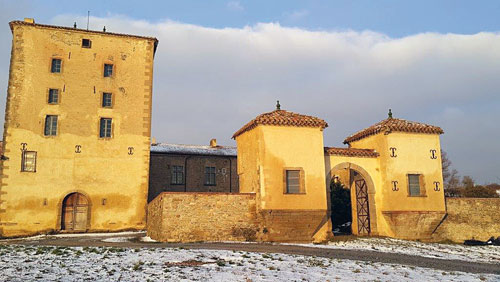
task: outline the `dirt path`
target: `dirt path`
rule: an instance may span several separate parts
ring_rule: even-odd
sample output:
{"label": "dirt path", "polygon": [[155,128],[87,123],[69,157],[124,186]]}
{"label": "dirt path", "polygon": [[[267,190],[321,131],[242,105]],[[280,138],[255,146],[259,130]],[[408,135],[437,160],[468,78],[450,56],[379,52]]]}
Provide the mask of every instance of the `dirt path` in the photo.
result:
{"label": "dirt path", "polygon": [[[459,271],[473,273],[487,273],[500,275],[500,264],[495,264],[472,262],[457,260],[449,260],[382,252],[361,250],[332,249],[287,245],[259,243],[156,243],[140,242],[138,239],[144,235],[144,233],[137,233],[130,235],[104,236],[58,237],[45,237],[38,240],[15,240],[1,241],[0,244],[44,245],[57,246],[64,246],[77,247],[75,246],[110,247],[145,248],[178,248],[193,249],[226,250],[242,251],[264,253],[282,253],[286,254],[312,256],[328,258],[376,262],[430,268],[446,271]],[[110,238],[130,238],[131,241],[123,242],[103,242],[102,240]]]}

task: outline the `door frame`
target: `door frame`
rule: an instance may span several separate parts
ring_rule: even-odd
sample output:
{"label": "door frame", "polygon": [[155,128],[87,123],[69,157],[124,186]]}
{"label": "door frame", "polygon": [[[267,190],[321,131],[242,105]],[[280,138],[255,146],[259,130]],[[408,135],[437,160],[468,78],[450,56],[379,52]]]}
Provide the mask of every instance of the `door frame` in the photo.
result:
{"label": "door frame", "polygon": [[[93,206],[92,201],[88,194],[83,191],[79,190],[70,190],[63,194],[65,195],[59,199],[57,206],[57,219],[56,226],[55,230],[66,233],[77,233],[86,232],[91,229],[90,228],[91,218],[92,213],[91,211]],[[64,200],[70,195],[75,193],[77,193],[82,195],[86,198],[87,202],[87,213],[86,226],[85,230],[80,230],[76,231],[70,230],[63,230],[62,227],[63,227],[64,213],[63,214]]]}

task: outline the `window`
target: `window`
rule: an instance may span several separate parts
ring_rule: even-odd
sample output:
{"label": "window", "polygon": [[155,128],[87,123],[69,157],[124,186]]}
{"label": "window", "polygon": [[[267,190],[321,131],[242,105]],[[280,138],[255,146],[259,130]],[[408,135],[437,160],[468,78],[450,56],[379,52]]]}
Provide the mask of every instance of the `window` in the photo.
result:
{"label": "window", "polygon": [[111,108],[112,106],[112,94],[110,93],[103,93],[102,98],[102,107],[106,107]]}
{"label": "window", "polygon": [[47,115],[45,121],[44,135],[47,136],[55,136],[57,135],[58,117],[59,116],[53,115]]}
{"label": "window", "polygon": [[300,180],[301,171],[299,170],[286,170],[286,193],[289,194],[297,194],[302,193],[301,188],[301,178]]}
{"label": "window", "polygon": [[172,166],[171,177],[171,184],[183,184],[184,182],[184,167],[182,166]]}
{"label": "window", "polygon": [[61,59],[52,59],[51,70],[52,73],[60,73],[61,71],[61,67],[62,63]]}
{"label": "window", "polygon": [[91,48],[91,40],[89,39],[82,39],[82,47],[85,48]]}
{"label": "window", "polygon": [[59,90],[57,89],[49,89],[48,103],[51,104],[58,104],[59,102]]}
{"label": "window", "polygon": [[422,195],[421,192],[420,180],[421,176],[420,174],[408,174],[408,178],[409,194],[411,196],[420,196]]}
{"label": "window", "polygon": [[37,152],[33,151],[24,151],[22,152],[21,171],[24,172],[36,172],[36,162]]}
{"label": "window", "polygon": [[113,65],[111,64],[105,64],[104,67],[104,77],[112,77],[113,73]]}
{"label": "window", "polygon": [[100,121],[100,138],[111,138],[111,134],[112,120],[111,118],[101,118]]}
{"label": "window", "polygon": [[205,167],[205,185],[211,185],[209,186],[216,185],[216,168],[214,167]]}

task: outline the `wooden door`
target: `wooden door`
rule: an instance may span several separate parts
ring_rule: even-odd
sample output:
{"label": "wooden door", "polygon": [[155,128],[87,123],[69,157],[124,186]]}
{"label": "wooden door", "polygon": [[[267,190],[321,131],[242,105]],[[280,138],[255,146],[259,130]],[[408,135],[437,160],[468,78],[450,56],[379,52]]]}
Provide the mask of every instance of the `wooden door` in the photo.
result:
{"label": "wooden door", "polygon": [[357,217],[358,229],[358,235],[368,235],[370,232],[370,225],[369,208],[368,195],[367,186],[365,180],[361,179],[361,180],[355,180],[356,196]]}
{"label": "wooden door", "polygon": [[72,193],[65,198],[63,202],[62,220],[61,229],[69,231],[86,231],[87,227],[88,206],[88,202],[86,197],[79,193]]}

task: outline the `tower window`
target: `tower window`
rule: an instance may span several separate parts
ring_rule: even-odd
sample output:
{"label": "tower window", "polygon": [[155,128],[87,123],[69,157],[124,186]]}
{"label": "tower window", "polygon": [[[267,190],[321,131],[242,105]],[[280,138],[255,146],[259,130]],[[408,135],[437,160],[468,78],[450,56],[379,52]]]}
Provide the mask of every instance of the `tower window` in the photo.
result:
{"label": "tower window", "polygon": [[82,39],[82,47],[85,48],[91,48],[91,40],[89,39]]}
{"label": "tower window", "polygon": [[422,174],[408,174],[408,182],[409,196],[422,196],[421,183]]}
{"label": "tower window", "polygon": [[21,171],[24,172],[36,172],[36,164],[37,152],[33,151],[23,151],[22,154],[21,167]]}
{"label": "tower window", "polygon": [[113,65],[111,64],[105,64],[104,67],[104,77],[112,77],[113,73]]}
{"label": "tower window", "polygon": [[111,118],[101,118],[100,121],[100,132],[99,134],[100,138],[111,138],[112,120]]}
{"label": "tower window", "polygon": [[102,98],[102,107],[112,108],[112,93],[103,93]]}
{"label": "tower window", "polygon": [[61,71],[62,60],[60,59],[52,59],[51,70],[52,73],[60,73]]}
{"label": "tower window", "polygon": [[58,117],[57,115],[47,115],[45,121],[44,135],[47,136],[55,136],[57,135]]}
{"label": "tower window", "polygon": [[49,89],[48,103],[51,104],[58,104],[59,102],[59,90],[57,89]]}

